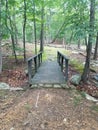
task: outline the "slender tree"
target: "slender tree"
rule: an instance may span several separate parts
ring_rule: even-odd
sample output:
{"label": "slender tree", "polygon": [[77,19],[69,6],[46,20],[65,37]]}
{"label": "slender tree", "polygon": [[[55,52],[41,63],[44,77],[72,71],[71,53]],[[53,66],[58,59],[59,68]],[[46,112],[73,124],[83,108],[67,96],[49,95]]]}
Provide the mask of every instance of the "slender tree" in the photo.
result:
{"label": "slender tree", "polygon": [[35,54],[37,54],[37,44],[36,31],[36,23],[35,10],[36,12],[35,7],[35,0],[33,0],[33,13],[34,25],[34,35],[35,39],[34,37],[35,41],[34,39],[35,43]]}
{"label": "slender tree", "polygon": [[44,3],[43,2],[45,1],[42,1],[42,5],[41,14],[41,28],[40,41],[40,51],[44,51]]}
{"label": "slender tree", "polygon": [[95,48],[94,55],[93,59],[96,60],[97,59],[98,51],[98,33],[97,31],[96,41]]}
{"label": "slender tree", "polygon": [[24,0],[24,14],[23,21],[24,19],[23,26],[23,44],[24,56],[24,63],[26,60],[26,46],[25,48],[26,41],[26,37],[25,39],[26,33],[26,18],[27,20],[26,15],[26,0]]}
{"label": "slender tree", "polygon": [[[13,21],[12,20],[13,17],[11,17],[11,15],[9,14],[9,6],[12,6],[8,4],[8,0],[6,0],[6,19],[5,19],[5,24],[8,30],[9,30],[11,37],[11,40],[12,40],[12,51],[13,51],[13,54],[15,58],[15,60],[17,63],[16,46],[15,46],[15,35],[14,35],[14,26],[13,26]],[[9,26],[8,26],[8,20],[9,20]],[[10,27],[9,27],[10,26]]]}
{"label": "slender tree", "polygon": [[2,8],[1,4],[1,0],[0,2],[0,74],[2,71],[2,53],[1,46],[2,34],[2,29],[1,16],[1,6]]}
{"label": "slender tree", "polygon": [[94,31],[94,26],[95,12],[95,0],[90,0],[90,20],[89,25],[90,23],[89,29],[90,27],[89,36],[87,48],[87,53],[85,65],[81,79],[84,83],[85,82],[87,81],[89,77],[90,67],[90,61],[92,46]]}

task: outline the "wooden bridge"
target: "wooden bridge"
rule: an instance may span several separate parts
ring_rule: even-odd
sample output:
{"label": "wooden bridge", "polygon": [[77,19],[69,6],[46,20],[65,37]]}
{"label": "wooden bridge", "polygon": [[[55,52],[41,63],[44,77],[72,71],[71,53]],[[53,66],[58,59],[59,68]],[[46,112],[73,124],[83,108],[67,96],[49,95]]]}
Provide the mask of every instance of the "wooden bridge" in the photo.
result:
{"label": "wooden bridge", "polygon": [[46,61],[42,63],[42,52],[41,52],[34,56],[29,58],[27,62],[28,62],[28,69],[29,83],[32,84],[48,83],[50,84],[61,83],[65,83],[68,79],[68,63],[69,59],[64,55],[58,51],[57,54],[57,61]]}

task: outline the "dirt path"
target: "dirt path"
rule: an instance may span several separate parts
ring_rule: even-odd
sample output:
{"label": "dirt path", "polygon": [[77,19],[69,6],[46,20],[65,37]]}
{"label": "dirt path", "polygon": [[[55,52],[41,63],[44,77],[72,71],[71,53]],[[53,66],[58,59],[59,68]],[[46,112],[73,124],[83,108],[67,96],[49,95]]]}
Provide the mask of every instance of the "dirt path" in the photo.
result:
{"label": "dirt path", "polygon": [[32,89],[22,92],[16,92],[0,91],[0,130],[97,130],[98,128],[98,104],[93,103],[87,100],[83,97],[83,92],[81,95],[78,91],[69,89]]}

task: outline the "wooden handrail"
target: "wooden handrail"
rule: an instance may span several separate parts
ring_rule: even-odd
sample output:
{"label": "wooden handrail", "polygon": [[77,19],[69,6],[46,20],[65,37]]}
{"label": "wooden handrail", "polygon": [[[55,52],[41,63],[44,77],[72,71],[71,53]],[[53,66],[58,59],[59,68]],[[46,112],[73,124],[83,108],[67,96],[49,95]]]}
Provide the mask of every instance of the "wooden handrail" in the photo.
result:
{"label": "wooden handrail", "polygon": [[42,52],[39,52],[38,54],[27,59],[28,67],[28,72],[29,82],[31,85],[31,80],[34,75],[37,71],[38,68],[42,62]]}
{"label": "wooden handrail", "polygon": [[[67,82],[68,78],[68,62],[69,60],[65,55],[58,51],[57,54],[57,60],[58,62],[61,67],[61,71],[63,71],[64,67],[65,67],[65,79]],[[65,66],[64,66],[64,65],[65,65]]]}

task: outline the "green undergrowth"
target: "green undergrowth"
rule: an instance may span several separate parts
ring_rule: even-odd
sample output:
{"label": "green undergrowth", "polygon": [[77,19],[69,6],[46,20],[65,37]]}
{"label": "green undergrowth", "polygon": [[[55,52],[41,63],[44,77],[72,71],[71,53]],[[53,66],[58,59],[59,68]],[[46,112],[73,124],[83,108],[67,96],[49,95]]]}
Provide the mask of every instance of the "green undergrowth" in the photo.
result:
{"label": "green undergrowth", "polygon": [[42,57],[43,57],[43,61],[46,61],[47,60],[47,56],[46,52],[43,52]]}
{"label": "green undergrowth", "polygon": [[[22,55],[18,55],[17,58],[18,59],[20,60],[24,58]],[[8,59],[14,59],[16,57],[12,55],[8,57],[10,58]]]}
{"label": "green undergrowth", "polygon": [[91,106],[91,109],[97,112],[98,112],[98,105],[95,105]]}
{"label": "green undergrowth", "polygon": [[71,64],[74,68],[74,69],[80,73],[84,72],[83,71],[84,65],[79,62],[78,60],[74,59],[71,60],[71,58],[69,64],[70,62],[70,66]]}
{"label": "green undergrowth", "polygon": [[53,47],[45,46],[43,56],[43,60],[47,60],[49,56],[54,57],[56,58],[57,56],[57,51],[59,51],[67,57],[70,55],[70,51],[66,50],[64,49],[66,48]]}
{"label": "green undergrowth", "polygon": [[82,103],[82,101],[85,97],[85,92],[76,91],[74,96],[73,101],[75,107]]}
{"label": "green undergrowth", "polygon": [[4,98],[6,94],[6,91],[2,90],[0,90],[0,98]]}

